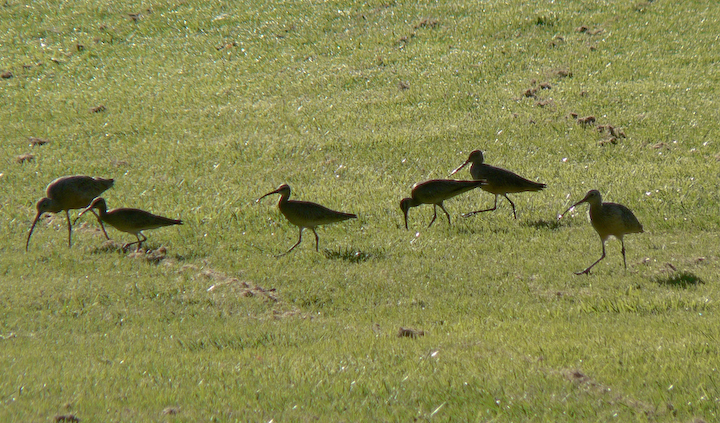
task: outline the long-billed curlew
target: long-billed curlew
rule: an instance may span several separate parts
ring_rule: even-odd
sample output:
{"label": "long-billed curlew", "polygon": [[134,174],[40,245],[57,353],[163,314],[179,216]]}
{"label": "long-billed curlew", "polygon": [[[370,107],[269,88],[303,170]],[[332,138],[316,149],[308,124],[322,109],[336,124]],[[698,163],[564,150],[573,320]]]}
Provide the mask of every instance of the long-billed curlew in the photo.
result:
{"label": "long-billed curlew", "polygon": [[104,198],[96,198],[79,216],[93,209],[98,209],[100,220],[112,226],[120,231],[136,235],[137,241],[123,245],[123,250],[132,244],[137,244],[136,251],[139,251],[141,246],[147,239],[141,231],[174,225],[183,225],[182,221],[152,214],[143,210],[131,208],[120,208],[108,211]]}
{"label": "long-billed curlew", "polygon": [[[35,226],[39,219],[43,213],[58,213],[61,211],[65,211],[68,222],[68,246],[71,246],[72,225],[69,214],[69,210],[74,209],[81,209],[86,207],[97,197],[105,191],[113,186],[115,180],[111,179],[96,178],[88,176],[77,175],[61,177],[56,179],[49,184],[46,189],[46,197],[39,200],[36,206],[37,210],[37,214],[29,231],[26,243],[26,252],[29,247],[29,242]],[[101,221],[100,224],[106,238],[107,234]]]}
{"label": "long-billed curlew", "polygon": [[400,203],[400,207],[404,214],[405,224],[406,229],[408,229],[408,212],[410,208],[419,206],[423,204],[432,204],[434,212],[433,217],[428,227],[432,225],[436,218],[436,209],[439,206],[447,216],[449,224],[451,225],[450,215],[444,207],[443,201],[451,198],[486,184],[486,180],[476,180],[472,181],[436,179],[414,184],[410,197],[402,199]]}
{"label": "long-billed curlew", "polygon": [[279,194],[281,195],[278,205],[279,210],[291,224],[299,227],[299,239],[288,251],[280,255],[281,256],[288,254],[301,243],[303,229],[307,228],[312,230],[316,239],[316,251],[319,251],[319,238],[315,229],[318,225],[329,224],[339,222],[358,217],[354,214],[335,211],[321,205],[312,202],[292,200],[288,200],[292,190],[287,184],[283,184],[275,190],[266,194],[259,198],[256,203],[267,196],[274,194]]}
{"label": "long-billed curlew", "polygon": [[621,241],[624,267],[627,269],[624,243],[623,239],[624,235],[634,233],[640,233],[644,232],[643,228],[631,210],[620,204],[606,202],[602,203],[602,197],[599,191],[595,190],[590,190],[583,199],[574,204],[558,217],[559,220],[569,211],[578,205],[585,203],[590,204],[589,214],[592,225],[600,237],[602,244],[602,256],[582,272],[576,272],[577,275],[588,274],[591,269],[606,256],[605,245],[606,240],[612,235]]}
{"label": "long-billed curlew", "polygon": [[478,213],[496,210],[499,195],[503,195],[510,203],[512,207],[514,218],[517,219],[515,205],[506,194],[511,193],[516,193],[528,191],[538,191],[543,189],[547,186],[542,183],[535,182],[522,177],[508,170],[488,165],[484,163],[483,153],[479,149],[471,152],[468,159],[460,166],[450,173],[454,174],[470,163],[472,164],[470,170],[471,176],[477,180],[487,180],[487,184],[482,186],[481,189],[495,195],[495,202],[492,208],[470,212],[463,215],[464,217],[468,217]]}

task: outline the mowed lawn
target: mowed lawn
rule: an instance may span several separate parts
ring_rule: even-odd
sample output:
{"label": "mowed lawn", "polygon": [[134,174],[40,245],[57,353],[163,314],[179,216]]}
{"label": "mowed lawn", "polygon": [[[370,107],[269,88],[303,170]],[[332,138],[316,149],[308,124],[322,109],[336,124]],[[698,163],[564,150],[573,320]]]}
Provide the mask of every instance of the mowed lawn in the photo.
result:
{"label": "mowed lawn", "polygon": [[[393,1],[181,2],[8,2],[0,6],[0,378],[0,420],[41,422],[248,421],[712,422],[720,418],[718,279],[720,250],[719,39],[720,5],[713,1],[466,1],[407,4]],[[28,232],[47,184],[63,174],[114,178],[115,186],[103,194],[109,208],[132,207],[183,220],[184,225],[148,230],[142,252],[121,249],[136,237],[108,226],[109,242],[90,213],[77,220],[69,248],[65,212],[41,216],[25,252]],[[494,195],[476,189],[445,202],[452,224],[441,210],[431,228],[432,205],[411,208],[407,231],[399,204],[417,181],[451,178],[472,179],[468,169],[449,175],[479,148],[487,162],[548,185],[544,191],[510,194],[518,215],[501,195],[496,210],[465,218],[462,213],[493,207]],[[575,276],[601,256],[601,244],[582,204],[559,220],[557,216],[592,189],[632,210],[645,232],[625,236],[627,270],[616,239],[606,242],[607,256],[587,275]],[[291,253],[278,258],[298,240],[298,231],[277,209],[278,194],[256,201],[285,182],[292,187],[291,199],[312,201],[359,217],[319,228],[319,253],[311,230]]]}

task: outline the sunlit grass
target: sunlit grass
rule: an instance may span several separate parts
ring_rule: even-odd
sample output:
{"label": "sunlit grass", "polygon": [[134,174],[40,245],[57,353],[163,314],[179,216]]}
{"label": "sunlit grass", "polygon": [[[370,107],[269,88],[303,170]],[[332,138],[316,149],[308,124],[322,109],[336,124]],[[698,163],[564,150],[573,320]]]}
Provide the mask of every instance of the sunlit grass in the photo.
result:
{"label": "sunlit grass", "polygon": [[[0,10],[0,120],[3,130],[0,164],[0,278],[1,420],[44,421],[72,415],[84,421],[406,421],[411,419],[469,421],[712,421],[718,419],[717,366],[718,183],[716,38],[720,9],[711,2],[509,2],[405,4],[384,1],[255,3],[9,2]],[[79,221],[69,250],[63,213],[40,219],[27,254],[23,247],[38,201],[50,180],[73,173],[115,178],[116,185],[104,194],[110,207],[135,207],[184,220],[184,226],[147,231],[150,255],[125,253],[116,248],[134,237],[108,228],[115,244],[107,243],[92,218]],[[477,190],[446,202],[453,226],[441,215],[430,229],[431,207],[413,208],[408,232],[398,204],[415,182],[448,176],[475,149],[483,149],[487,162],[549,185],[543,192],[512,195],[519,217],[501,197],[497,210],[463,219],[461,213],[492,206],[493,196]],[[600,241],[580,207],[559,221],[556,216],[592,189],[633,210],[646,232],[625,237],[629,269],[623,269],[619,241],[607,242],[607,257],[587,276],[574,276],[601,255]],[[283,182],[292,185],[294,198],[357,214],[359,219],[319,228],[320,253],[310,232],[291,254],[276,259],[297,240],[297,229],[281,216],[273,199],[254,201]],[[398,337],[399,327],[423,331],[423,337]],[[31,146],[30,136],[47,142]]]}

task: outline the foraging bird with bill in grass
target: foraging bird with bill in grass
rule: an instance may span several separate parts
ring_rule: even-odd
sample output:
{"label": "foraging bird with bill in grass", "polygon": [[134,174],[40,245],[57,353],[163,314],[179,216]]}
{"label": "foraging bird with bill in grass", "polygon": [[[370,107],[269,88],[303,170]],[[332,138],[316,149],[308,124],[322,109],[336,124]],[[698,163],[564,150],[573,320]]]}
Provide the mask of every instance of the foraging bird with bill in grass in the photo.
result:
{"label": "foraging bird with bill in grass", "polygon": [[574,272],[578,275],[584,274],[589,275],[590,270],[606,256],[605,243],[608,238],[612,235],[621,241],[622,248],[621,249],[625,269],[627,269],[626,258],[626,250],[624,244],[624,236],[628,234],[645,232],[643,227],[630,209],[623,205],[614,203],[602,202],[602,196],[598,190],[590,190],[584,198],[571,206],[557,218],[560,220],[566,213],[582,203],[587,203],[590,205],[589,214],[592,226],[600,237],[602,245],[602,253],[601,257],[584,270],[579,272]]}
{"label": "foraging bird with bill in grass", "polygon": [[517,193],[529,191],[539,191],[547,187],[545,184],[529,180],[515,173],[505,169],[488,165],[484,163],[484,157],[482,151],[476,150],[471,152],[467,160],[460,166],[451,172],[452,176],[470,163],[470,173],[474,180],[486,180],[487,184],[483,185],[481,189],[495,195],[495,202],[492,208],[479,210],[463,214],[463,217],[469,217],[479,213],[496,210],[498,197],[500,195],[504,196],[512,206],[513,214],[514,218],[517,219],[515,204],[510,199],[507,194],[512,193]]}
{"label": "foraging bird with bill in grass", "polygon": [[485,185],[487,182],[484,180],[467,181],[459,180],[435,179],[415,184],[412,189],[410,197],[402,199],[400,203],[400,207],[404,214],[405,228],[408,229],[408,212],[410,208],[419,206],[423,204],[432,204],[434,213],[428,227],[432,226],[437,216],[436,210],[439,206],[447,216],[449,225],[451,226],[451,219],[449,214],[443,204],[444,201],[471,190]]}
{"label": "foraging bird with bill in grass", "polygon": [[278,208],[285,218],[292,224],[299,227],[299,239],[289,250],[279,256],[283,256],[289,253],[302,242],[302,233],[305,228],[311,229],[315,236],[316,242],[316,252],[319,252],[319,238],[316,230],[316,226],[340,222],[358,217],[354,214],[335,211],[316,203],[305,201],[289,200],[291,192],[290,185],[283,184],[275,190],[267,193],[255,201],[258,202],[269,195],[280,194],[280,199],[278,203]]}
{"label": "foraging bird with bill in grass", "polygon": [[[81,175],[74,175],[57,178],[48,185],[46,189],[46,196],[37,202],[36,206],[37,210],[37,214],[29,231],[26,243],[26,251],[28,251],[30,239],[37,222],[44,213],[57,213],[64,211],[66,215],[68,226],[68,247],[71,247],[72,227],[69,210],[86,208],[94,199],[113,186],[115,180]],[[104,234],[109,239],[101,220],[99,220]]]}
{"label": "foraging bird with bill in grass", "polygon": [[122,245],[124,249],[137,243],[136,252],[139,251],[142,244],[147,238],[142,231],[168,226],[184,224],[181,220],[169,218],[153,214],[143,210],[132,208],[119,208],[107,211],[106,201],[102,198],[96,198],[78,217],[93,209],[97,209],[99,213],[99,220],[112,226],[117,230],[135,235],[138,241],[129,243]]}

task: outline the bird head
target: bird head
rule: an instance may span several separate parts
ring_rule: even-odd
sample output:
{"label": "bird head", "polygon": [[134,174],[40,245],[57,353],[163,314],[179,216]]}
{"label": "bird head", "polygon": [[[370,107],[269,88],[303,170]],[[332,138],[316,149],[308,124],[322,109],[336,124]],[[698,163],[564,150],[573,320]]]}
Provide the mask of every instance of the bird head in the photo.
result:
{"label": "bird head", "polygon": [[560,215],[559,215],[558,219],[560,219],[569,211],[575,207],[583,203],[594,204],[602,204],[602,196],[598,190],[590,190],[585,196],[584,198],[571,206],[564,212]]}
{"label": "bird head", "polygon": [[456,173],[469,164],[482,164],[484,159],[482,151],[478,150],[473,150],[470,154],[467,160],[460,166],[451,172],[451,176]]}
{"label": "bird head", "polygon": [[101,215],[105,213],[107,209],[106,203],[104,199],[100,197],[98,197],[93,200],[91,204],[78,215],[78,219],[87,212],[92,210],[94,209],[98,209],[101,213]]}
{"label": "bird head", "polygon": [[264,198],[270,195],[275,194],[281,194],[281,196],[285,197],[289,197],[291,190],[290,186],[287,184],[283,184],[273,191],[270,192],[257,199],[256,202],[258,202]]}

